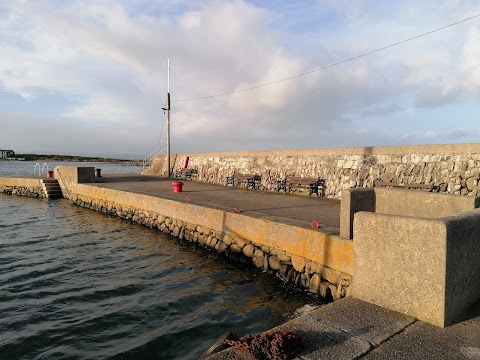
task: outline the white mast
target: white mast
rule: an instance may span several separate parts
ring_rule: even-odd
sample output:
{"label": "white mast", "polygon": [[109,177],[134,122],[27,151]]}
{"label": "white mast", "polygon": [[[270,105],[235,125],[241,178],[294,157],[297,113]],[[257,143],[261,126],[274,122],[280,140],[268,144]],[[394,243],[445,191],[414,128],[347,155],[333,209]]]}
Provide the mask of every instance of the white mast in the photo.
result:
{"label": "white mast", "polygon": [[171,156],[170,151],[170,102],[170,62],[168,58],[168,62],[167,89],[167,160],[168,172],[167,174],[169,178],[171,175],[171,165],[170,160]]}

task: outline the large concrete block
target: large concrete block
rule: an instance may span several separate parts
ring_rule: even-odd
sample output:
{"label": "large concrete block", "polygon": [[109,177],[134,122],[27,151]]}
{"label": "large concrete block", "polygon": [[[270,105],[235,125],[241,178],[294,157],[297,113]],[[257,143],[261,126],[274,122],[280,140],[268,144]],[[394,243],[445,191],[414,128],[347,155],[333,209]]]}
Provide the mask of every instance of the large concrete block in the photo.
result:
{"label": "large concrete block", "polygon": [[440,218],[457,214],[475,209],[480,207],[480,197],[465,196],[461,196],[450,194],[442,194],[423,191],[388,188],[359,188],[342,190],[341,195],[340,228],[340,236],[349,239],[353,239],[353,224],[355,212],[364,211],[386,214],[427,218]]}
{"label": "large concrete block", "polygon": [[444,219],[447,230],[447,240],[446,244],[447,248],[446,275],[446,313],[445,315],[447,319],[454,319],[477,300],[480,299],[480,209],[469,212],[460,215]]}
{"label": "large concrete block", "polygon": [[354,228],[354,271],[353,296],[365,301],[413,316],[419,319],[441,327],[448,325],[480,297],[480,220],[480,209],[456,216],[439,219],[430,219],[361,212],[355,213]]}
{"label": "large concrete block", "polygon": [[359,211],[366,211],[375,212],[375,188],[363,188],[361,189],[348,189],[342,190],[341,195],[340,225],[340,236],[349,239],[353,239],[353,228],[354,214]]}
{"label": "large concrete block", "polygon": [[[471,196],[462,196],[451,194],[433,193],[422,190],[394,189],[387,188],[375,188],[375,197],[376,207],[375,212],[385,214],[430,218],[440,218],[465,212],[480,207],[480,198]],[[368,208],[363,211],[370,211]]]}
{"label": "large concrete block", "polygon": [[77,167],[77,173],[78,183],[91,183],[95,182],[95,168],[93,167]]}
{"label": "large concrete block", "polygon": [[76,184],[83,183],[95,183],[95,167],[87,167],[65,166],[58,166],[54,168],[55,178],[59,180],[60,185],[62,189],[66,187],[68,188]]}

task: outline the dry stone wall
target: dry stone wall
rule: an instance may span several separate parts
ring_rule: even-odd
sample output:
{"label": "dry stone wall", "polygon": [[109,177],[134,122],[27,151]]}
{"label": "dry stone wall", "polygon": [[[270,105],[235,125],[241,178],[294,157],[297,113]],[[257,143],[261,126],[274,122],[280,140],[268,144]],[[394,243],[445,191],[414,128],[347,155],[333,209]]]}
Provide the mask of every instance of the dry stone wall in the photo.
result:
{"label": "dry stone wall", "polygon": [[[278,180],[286,176],[319,177],[326,181],[326,197],[340,198],[341,189],[371,187],[378,178],[400,182],[423,183],[433,183],[440,186],[440,192],[477,196],[480,192],[480,144],[453,144],[451,145],[439,145],[363,148],[353,148],[244,152],[207,153],[193,154],[177,154],[172,157],[172,173],[180,169],[183,156],[189,156],[188,167],[196,170],[197,174],[195,180],[208,183],[225,184],[226,177],[236,172],[256,173],[262,176],[260,189],[274,191]],[[154,161],[152,166],[144,173],[165,176],[167,171],[165,156],[159,156]]]}

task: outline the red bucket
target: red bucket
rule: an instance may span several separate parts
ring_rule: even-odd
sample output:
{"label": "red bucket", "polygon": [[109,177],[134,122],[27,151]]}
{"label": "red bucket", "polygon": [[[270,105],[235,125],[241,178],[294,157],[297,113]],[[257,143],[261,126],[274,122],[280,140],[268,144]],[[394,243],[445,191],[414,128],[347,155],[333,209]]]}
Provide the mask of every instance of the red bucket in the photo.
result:
{"label": "red bucket", "polygon": [[173,182],[172,184],[174,192],[182,192],[182,190],[183,182]]}

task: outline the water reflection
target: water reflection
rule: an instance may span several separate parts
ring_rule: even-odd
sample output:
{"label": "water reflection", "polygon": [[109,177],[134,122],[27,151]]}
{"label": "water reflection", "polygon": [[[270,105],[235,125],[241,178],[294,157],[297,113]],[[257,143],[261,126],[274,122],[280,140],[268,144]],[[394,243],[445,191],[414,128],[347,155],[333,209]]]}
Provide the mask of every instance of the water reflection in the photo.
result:
{"label": "water reflection", "polygon": [[279,281],[248,266],[234,262],[205,249],[180,243],[174,238],[149,228],[98,212],[69,204],[66,200],[49,201],[0,194],[0,331],[0,359],[33,358],[74,358],[81,359],[104,358],[134,359],[149,358],[176,359],[195,359],[210,343],[227,330],[233,330],[239,335],[263,331],[285,320],[298,307],[313,300],[304,293],[291,291]]}

